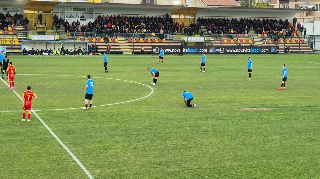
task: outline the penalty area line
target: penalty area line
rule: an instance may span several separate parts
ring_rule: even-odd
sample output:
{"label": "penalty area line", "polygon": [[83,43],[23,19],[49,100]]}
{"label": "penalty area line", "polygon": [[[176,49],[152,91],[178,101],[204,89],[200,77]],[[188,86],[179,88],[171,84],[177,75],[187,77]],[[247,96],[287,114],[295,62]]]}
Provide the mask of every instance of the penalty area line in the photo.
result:
{"label": "penalty area line", "polygon": [[[42,119],[34,110],[31,110],[32,112],[44,126],[49,132],[56,140],[68,153],[73,159],[80,167],[86,174],[90,179],[94,179],[92,175],[90,173],[80,161],[71,151],[58,137],[49,127]],[[23,100],[21,96],[14,90],[13,91],[19,99],[23,102]],[[8,87],[10,86],[4,81],[4,80],[0,78],[3,83]]]}

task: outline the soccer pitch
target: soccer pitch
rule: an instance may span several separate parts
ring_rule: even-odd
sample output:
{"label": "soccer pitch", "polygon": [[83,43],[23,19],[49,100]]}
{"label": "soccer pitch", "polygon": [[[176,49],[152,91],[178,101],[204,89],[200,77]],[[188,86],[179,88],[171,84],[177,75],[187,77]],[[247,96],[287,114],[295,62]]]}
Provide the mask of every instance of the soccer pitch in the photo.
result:
{"label": "soccer pitch", "polygon": [[[199,73],[201,55],[165,55],[164,64],[157,65],[158,57],[149,55],[109,55],[108,73],[104,73],[103,56],[53,56],[48,57],[16,56],[9,57],[16,69],[15,90],[20,96],[29,84],[38,97],[32,107],[40,117],[69,149],[94,178],[316,178],[320,178],[320,109],[319,105],[320,97],[319,89],[320,61],[319,55],[291,55],[250,55],[253,61],[252,81],[247,80],[247,55],[207,55],[206,73]],[[1,139],[0,150],[0,178],[89,178],[84,171],[36,117],[33,113],[31,123],[21,122],[22,114],[22,102],[1,80],[0,85],[0,135]],[[88,74],[92,75],[95,85],[93,106],[97,106],[90,110],[81,110],[84,105],[84,90]],[[194,96],[193,103],[197,103],[198,108],[186,108],[181,95],[184,90],[190,91]],[[288,70],[287,90],[277,90],[281,83],[281,66],[284,62]],[[156,68],[161,73],[156,86],[151,86],[152,78],[146,67]]]}

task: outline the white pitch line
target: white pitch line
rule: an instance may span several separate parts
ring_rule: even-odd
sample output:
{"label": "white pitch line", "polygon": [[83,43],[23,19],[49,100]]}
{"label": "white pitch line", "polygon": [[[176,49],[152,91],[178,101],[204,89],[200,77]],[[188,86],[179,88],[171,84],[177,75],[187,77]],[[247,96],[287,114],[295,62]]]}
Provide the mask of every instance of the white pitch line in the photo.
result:
{"label": "white pitch line", "polygon": [[29,76],[38,76],[43,74],[16,74],[16,75]]}
{"label": "white pitch line", "polygon": [[71,75],[54,75],[58,77],[70,76]]}
{"label": "white pitch line", "polygon": [[67,109],[73,110],[80,109],[78,108],[69,108]]}
{"label": "white pitch line", "polygon": [[[90,179],[93,179],[93,177],[90,173],[84,166],[71,151],[58,137],[40,117],[34,110],[31,110],[32,112],[44,126],[49,132],[56,140],[69,154],[73,159],[82,169]],[[23,102],[23,100],[21,96],[14,90],[13,91],[19,99]],[[10,86],[4,81],[4,80],[0,78],[3,83],[8,87]]]}

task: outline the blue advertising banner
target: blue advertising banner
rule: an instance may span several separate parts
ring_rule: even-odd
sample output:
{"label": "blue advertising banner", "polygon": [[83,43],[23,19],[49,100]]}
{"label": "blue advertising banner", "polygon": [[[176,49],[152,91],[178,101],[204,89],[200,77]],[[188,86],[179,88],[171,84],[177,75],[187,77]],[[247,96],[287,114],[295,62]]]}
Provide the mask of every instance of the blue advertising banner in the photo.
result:
{"label": "blue advertising banner", "polygon": [[182,50],[184,54],[196,54],[200,53],[213,54],[274,54],[279,52],[279,47],[277,46],[214,46],[208,47],[204,46],[186,47],[181,48],[180,46],[152,46],[152,52],[156,54],[158,54],[162,47],[165,52],[165,54],[179,54]]}

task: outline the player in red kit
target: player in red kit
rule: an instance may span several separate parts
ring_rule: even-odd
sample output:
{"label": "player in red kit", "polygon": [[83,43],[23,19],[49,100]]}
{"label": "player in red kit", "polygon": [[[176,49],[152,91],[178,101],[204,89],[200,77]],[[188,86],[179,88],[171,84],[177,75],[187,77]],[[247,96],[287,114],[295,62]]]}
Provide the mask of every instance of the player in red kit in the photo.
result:
{"label": "player in red kit", "polygon": [[12,65],[12,62],[9,62],[9,67],[7,69],[7,73],[8,79],[10,86],[10,87],[11,92],[14,88],[14,80],[16,72],[16,68]]}
{"label": "player in red kit", "polygon": [[26,111],[28,111],[28,120],[26,121],[30,122],[32,120],[30,119],[31,117],[32,104],[37,98],[37,97],[35,93],[31,91],[31,86],[27,86],[27,91],[24,92],[22,96],[24,101],[23,110],[23,117],[22,121],[25,121],[26,115]]}

